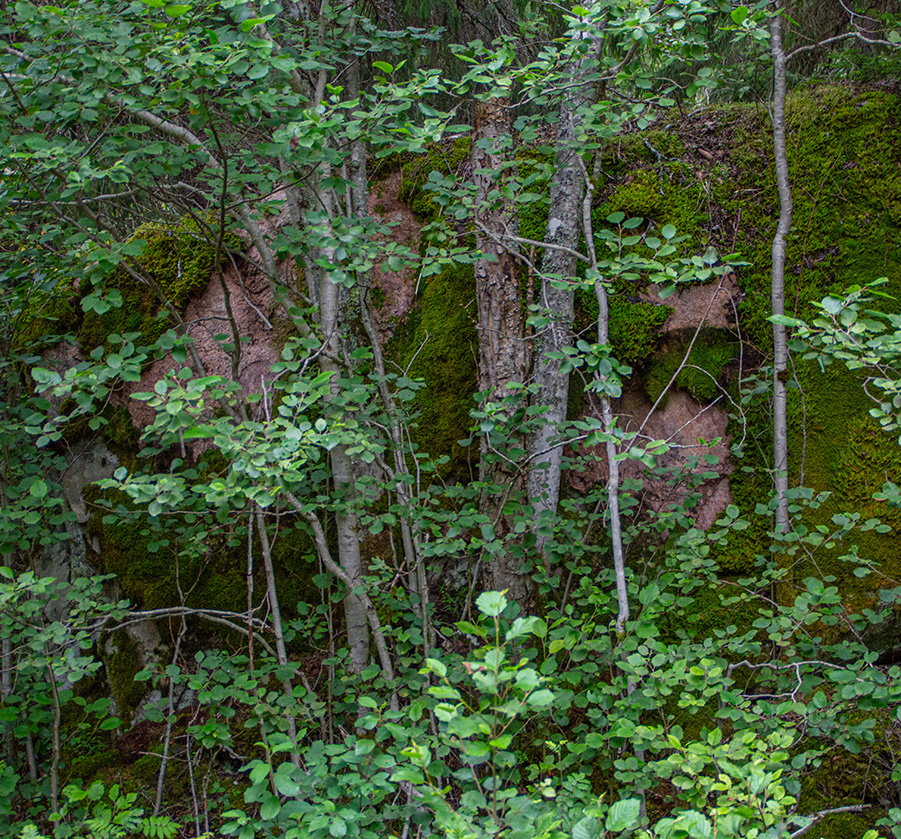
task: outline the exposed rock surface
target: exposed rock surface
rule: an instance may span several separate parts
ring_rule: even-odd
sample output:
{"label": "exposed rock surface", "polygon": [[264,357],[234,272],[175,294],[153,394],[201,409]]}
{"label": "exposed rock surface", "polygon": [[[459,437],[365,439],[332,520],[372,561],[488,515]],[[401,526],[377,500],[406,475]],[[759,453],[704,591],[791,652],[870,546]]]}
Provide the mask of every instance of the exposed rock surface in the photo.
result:
{"label": "exposed rock surface", "polygon": [[[633,384],[623,394],[616,407],[619,427],[628,432],[640,432],[633,445],[640,447],[649,441],[664,440],[672,448],[658,460],[658,466],[673,470],[686,470],[697,474],[714,471],[718,476],[705,481],[696,491],[700,498],[692,513],[698,528],[707,529],[733,499],[729,485],[729,476],[733,469],[729,456],[727,432],[728,416],[718,405],[705,407],[698,404],[686,392],[674,391],[663,406],[649,416],[652,404],[639,384]],[[640,461],[629,459],[620,464],[622,479],[642,479],[641,504],[648,509],[661,513],[685,501],[688,491],[684,481],[671,485],[664,477],[648,476]],[[588,450],[595,460],[584,472],[570,473],[569,484],[575,490],[584,493],[607,479],[606,447],[602,444]],[[711,465],[702,461],[705,455],[717,457],[717,465]],[[700,464],[689,466],[689,459],[701,458]],[[601,417],[598,410],[593,416]]]}
{"label": "exposed rock surface", "polygon": [[[397,326],[413,305],[418,285],[418,275],[411,269],[398,272],[388,270],[386,262],[376,266],[372,274],[372,284],[384,297],[373,306],[374,325],[382,343],[392,336]],[[391,173],[385,180],[375,183],[370,191],[369,212],[379,217],[392,227],[392,240],[408,246],[415,251],[419,249],[421,226],[415,219],[410,209],[399,197],[402,184],[402,171]]]}

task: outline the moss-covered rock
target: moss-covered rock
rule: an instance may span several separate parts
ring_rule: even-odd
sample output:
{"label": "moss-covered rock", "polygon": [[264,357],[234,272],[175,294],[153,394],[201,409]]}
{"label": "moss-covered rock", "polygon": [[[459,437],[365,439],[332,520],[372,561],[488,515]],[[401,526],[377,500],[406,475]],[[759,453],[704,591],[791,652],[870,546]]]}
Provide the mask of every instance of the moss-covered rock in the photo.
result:
{"label": "moss-covered rock", "polygon": [[[135,260],[134,270],[151,278],[172,307],[182,309],[189,299],[207,287],[216,269],[216,247],[199,223],[189,217],[172,223],[148,223],[136,229],[128,241],[133,243],[142,240],[146,242],[140,257]],[[85,315],[77,335],[81,350],[86,356],[95,348],[106,343],[109,335],[139,332],[146,343],[153,343],[171,324],[167,321],[166,311],[156,292],[121,266],[106,282],[107,290],[119,290],[122,300],[121,305],[101,315],[91,312]],[[240,249],[243,243],[233,234],[229,234],[224,243],[225,247]]]}
{"label": "moss-covered rock", "polygon": [[[901,301],[901,152],[893,137],[901,118],[901,99],[891,93],[850,86],[808,87],[794,92],[788,104],[789,160],[795,211],[787,252],[786,313],[808,319],[814,313],[808,303],[834,291],[887,275],[896,311]],[[750,359],[765,359],[770,343],[770,249],[778,213],[768,115],[758,107],[733,105],[689,117],[677,127],[686,148],[681,158],[655,167],[664,196],[653,194],[652,157],[632,142],[632,165],[646,174],[621,174],[622,186],[612,185],[607,207],[666,221],[690,236],[693,250],[713,244],[723,253],[736,249],[748,264],[737,273],[744,296],[738,307],[746,370]],[[890,439],[881,439],[878,425],[868,417],[870,403],[857,376],[835,364],[823,373],[816,364],[795,359],[791,371],[798,381],[789,390],[790,482],[833,492],[829,502],[807,516],[816,524],[830,525],[833,514],[862,509],[865,518],[888,512],[869,497],[886,480],[901,480],[901,450]],[[745,456],[730,480],[737,505],[752,511],[772,490],[768,471],[771,443],[770,418],[764,395],[732,423],[733,440],[746,439]],[[765,541],[765,519],[735,538],[720,560],[737,571],[747,571]],[[872,585],[853,576],[838,557],[850,547],[847,542],[830,553],[817,553],[818,573],[833,574],[862,596]],[[891,537],[872,531],[851,537],[864,555],[897,570]],[[654,391],[654,378],[665,378],[665,357],[649,367],[648,390]],[[635,200],[642,189],[648,211],[641,214]],[[628,157],[630,147],[624,143],[618,154]]]}
{"label": "moss-covered rock", "polygon": [[476,388],[478,343],[476,328],[475,279],[471,266],[451,266],[426,281],[419,304],[393,339],[391,349],[400,359],[401,368],[410,368],[410,376],[424,379],[425,387],[418,392],[417,403],[420,413],[416,435],[419,445],[432,456],[450,456],[452,469],[462,466],[468,459],[468,451],[459,446],[458,441],[468,436],[471,421],[469,416]]}
{"label": "moss-covered rock", "polygon": [[430,145],[424,154],[406,154],[401,156],[399,161],[403,177],[399,198],[409,206],[418,221],[425,222],[434,220],[438,209],[432,192],[423,188],[433,171],[447,175],[455,173],[469,156],[472,140],[467,136],[457,138],[452,141]]}
{"label": "moss-covered rock", "polygon": [[740,348],[733,335],[714,329],[701,330],[691,349],[690,354],[685,358],[693,333],[679,336],[680,340],[674,340],[675,336],[669,338],[666,350],[655,357],[645,375],[645,389],[652,403],[656,402],[684,360],[684,365],[675,380],[674,387],[688,391],[697,402],[704,404],[712,401],[721,394],[726,382],[721,380],[724,368],[740,354]]}
{"label": "moss-covered rock", "polygon": [[138,644],[125,632],[119,632],[107,639],[104,651],[103,659],[111,691],[119,717],[127,727],[131,722],[138,707],[146,692],[146,683],[135,681],[135,676],[144,666]]}

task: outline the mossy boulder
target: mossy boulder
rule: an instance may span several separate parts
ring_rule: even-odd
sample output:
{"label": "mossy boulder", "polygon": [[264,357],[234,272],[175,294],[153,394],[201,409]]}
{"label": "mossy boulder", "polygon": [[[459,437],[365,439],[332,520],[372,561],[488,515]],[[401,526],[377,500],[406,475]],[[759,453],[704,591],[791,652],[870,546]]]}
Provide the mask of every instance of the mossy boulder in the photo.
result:
{"label": "mossy boulder", "polygon": [[[81,351],[87,356],[96,347],[105,345],[110,335],[140,332],[143,342],[152,343],[171,325],[159,296],[160,292],[174,309],[181,311],[191,297],[203,291],[212,279],[216,268],[216,248],[206,226],[189,217],[170,223],[148,223],[137,228],[128,239],[130,243],[145,242],[141,255],[135,258],[131,266],[135,273],[151,278],[159,293],[123,267],[119,267],[106,282],[106,290],[119,290],[122,304],[101,315],[91,312],[85,314],[77,335]],[[237,236],[230,234],[225,237],[219,264],[226,258],[225,249],[240,249],[244,246]]]}
{"label": "mossy boulder", "polygon": [[[901,98],[886,91],[848,85],[800,88],[788,99],[789,165],[795,207],[793,227],[787,244],[786,313],[808,319],[814,314],[809,301],[882,276],[888,277],[889,308],[901,311],[901,149],[893,139],[901,119]],[[680,135],[683,151],[674,143],[662,148],[663,136],[649,143],[663,153],[651,154],[640,136],[610,147],[605,154],[605,171],[614,174],[597,214],[618,210],[676,226],[695,252],[713,244],[722,254],[736,250],[747,264],[736,271],[742,294],[736,301],[745,372],[766,360],[772,339],[769,321],[771,244],[778,216],[769,119],[765,109],[733,104],[676,119],[668,132]],[[790,482],[833,493],[828,502],[804,515],[813,523],[832,527],[832,517],[849,510],[895,522],[885,505],[871,499],[885,480],[901,480],[901,450],[867,414],[871,406],[859,376],[836,364],[825,370],[795,356],[789,373]],[[730,480],[736,504],[749,511],[766,501],[772,487],[769,473],[771,442],[770,415],[764,394],[737,412],[730,429],[734,441],[745,440],[744,454]],[[856,534],[833,552],[817,552],[817,572],[837,576],[844,591],[859,594],[858,605],[873,593],[870,579],[857,579],[840,557],[854,543],[864,557],[883,563],[893,576],[899,569],[891,536],[872,530]],[[718,394],[713,381],[733,351],[726,341],[700,344],[701,367],[714,377],[684,372],[676,383],[702,402]],[[719,560],[735,572],[748,572],[766,539],[767,519],[761,518],[748,530],[736,535]],[[654,396],[678,364],[669,343],[646,368],[645,387]]]}

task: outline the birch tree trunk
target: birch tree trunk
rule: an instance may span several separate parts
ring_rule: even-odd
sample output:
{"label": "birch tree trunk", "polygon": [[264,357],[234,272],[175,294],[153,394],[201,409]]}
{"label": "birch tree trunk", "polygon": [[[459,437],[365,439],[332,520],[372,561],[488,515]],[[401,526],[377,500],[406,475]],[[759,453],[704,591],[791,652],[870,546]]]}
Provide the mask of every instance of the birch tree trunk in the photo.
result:
{"label": "birch tree trunk", "polygon": [[[347,635],[353,669],[358,673],[369,663],[369,635],[366,611],[360,597],[353,592],[362,582],[363,569],[360,548],[359,519],[355,507],[355,478],[353,464],[343,444],[332,449],[330,456],[335,493],[340,501],[335,516],[339,564],[350,581],[343,601]],[[313,252],[306,262],[306,273],[316,275],[315,286],[318,291],[319,322],[323,333],[326,351],[321,355],[320,364],[323,372],[331,373],[330,398],[336,400],[340,392],[339,379],[344,371],[340,362],[342,351],[340,336],[341,320],[340,288],[326,270],[320,269],[316,262],[337,265],[338,261],[333,247],[313,247]],[[319,189],[313,182],[308,188],[315,193],[315,203],[306,202],[328,218],[334,217],[335,208],[329,191]],[[323,238],[329,238],[327,230],[322,230]],[[326,176],[320,172],[319,180]]]}
{"label": "birch tree trunk", "polygon": [[[527,482],[528,495],[535,512],[535,529],[537,544],[549,568],[549,559],[545,547],[549,537],[538,532],[556,512],[559,499],[563,447],[553,441],[566,417],[569,391],[569,375],[561,373],[561,361],[547,356],[572,344],[572,328],[574,313],[574,291],[572,286],[555,287],[554,281],[565,281],[575,276],[576,259],[571,252],[577,248],[581,231],[581,206],[584,194],[584,185],[579,165],[577,140],[583,109],[596,101],[596,86],[588,84],[571,87],[561,105],[555,156],[555,170],[550,189],[550,209],[545,238],[547,245],[542,263],[540,303],[552,320],[537,340],[534,353],[533,378],[536,389],[533,404],[547,407],[542,427],[531,435],[528,444],[530,465]],[[578,32],[573,36],[583,42],[583,51],[568,66],[568,77],[575,79],[584,78],[599,57],[602,43],[600,36]]]}
{"label": "birch tree trunk", "polygon": [[[784,315],[784,284],[787,237],[790,229],[793,208],[788,169],[785,117],[786,93],[786,55],[782,43],[780,10],[777,4],[777,13],[770,18],[771,52],[774,62],[774,88],[772,113],[774,153],[780,212],[777,228],[772,245],[771,306],[773,315]],[[787,493],[788,487],[787,391],[786,387],[788,354],[785,325],[773,323],[773,460],[775,495],[777,499],[775,526],[776,532],[786,532],[789,526]]]}

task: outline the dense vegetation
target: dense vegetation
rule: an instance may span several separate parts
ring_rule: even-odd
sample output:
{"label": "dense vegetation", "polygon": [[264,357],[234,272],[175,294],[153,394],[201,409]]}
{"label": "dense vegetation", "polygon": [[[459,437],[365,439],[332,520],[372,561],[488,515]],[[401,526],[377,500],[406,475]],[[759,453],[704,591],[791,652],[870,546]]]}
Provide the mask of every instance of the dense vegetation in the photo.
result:
{"label": "dense vegetation", "polygon": [[892,534],[901,521],[901,161],[893,4],[606,0],[570,8],[507,3],[424,5],[89,0],[55,6],[20,2],[0,9],[0,553],[0,832],[20,837],[415,837],[542,839],[901,836],[901,674],[897,662],[901,572]]}

